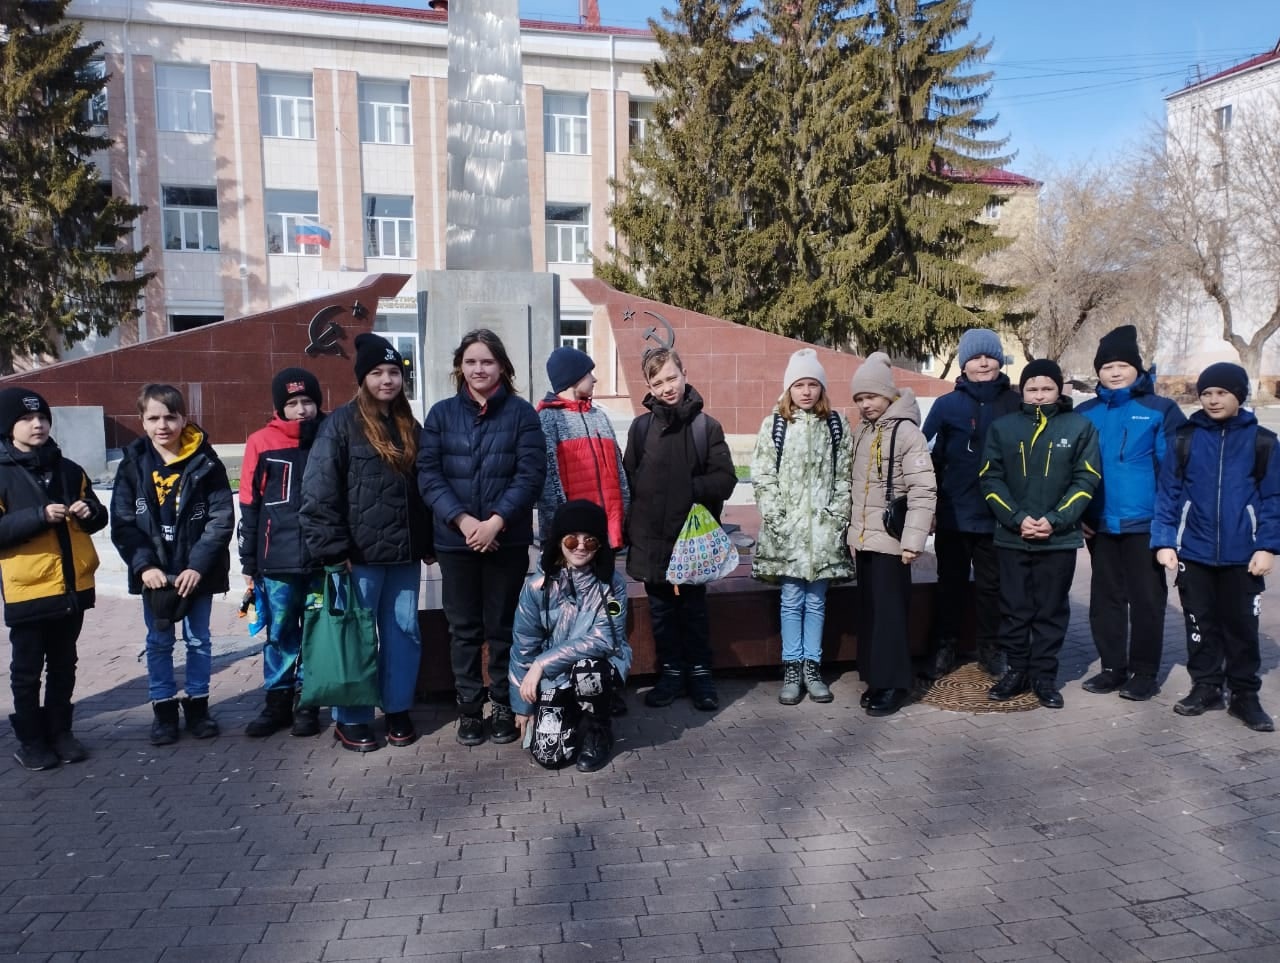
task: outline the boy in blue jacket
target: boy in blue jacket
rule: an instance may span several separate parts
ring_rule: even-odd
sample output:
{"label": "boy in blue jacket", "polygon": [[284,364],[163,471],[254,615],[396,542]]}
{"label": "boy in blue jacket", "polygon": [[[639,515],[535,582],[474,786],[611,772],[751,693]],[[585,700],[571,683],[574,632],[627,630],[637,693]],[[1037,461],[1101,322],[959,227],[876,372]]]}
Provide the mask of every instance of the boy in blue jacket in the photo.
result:
{"label": "boy in blue jacket", "polygon": [[1155,395],[1153,374],[1144,370],[1134,325],[1124,325],[1102,336],[1093,363],[1099,379],[1096,397],[1076,409],[1097,427],[1102,463],[1102,479],[1081,524],[1091,556],[1090,628],[1101,662],[1101,671],[1081,684],[1086,691],[1099,694],[1117,691],[1121,699],[1148,701],[1158,692],[1157,675],[1161,664],[1168,589],[1166,572],[1155,560],[1150,548],[1150,532],[1160,466],[1172,451],[1175,431],[1187,420],[1173,400]]}
{"label": "boy in blue jacket", "polygon": [[1257,732],[1274,732],[1273,721],[1260,705],[1259,601],[1280,546],[1280,457],[1273,434],[1259,426],[1253,413],[1241,409],[1249,389],[1247,372],[1237,364],[1219,363],[1204,369],[1196,383],[1202,409],[1190,416],[1185,461],[1179,452],[1162,465],[1150,543],[1160,564],[1174,572],[1187,626],[1187,669],[1194,684],[1190,693],[1173,707],[1178,715],[1193,716],[1224,708],[1223,684],[1230,686],[1229,713]]}

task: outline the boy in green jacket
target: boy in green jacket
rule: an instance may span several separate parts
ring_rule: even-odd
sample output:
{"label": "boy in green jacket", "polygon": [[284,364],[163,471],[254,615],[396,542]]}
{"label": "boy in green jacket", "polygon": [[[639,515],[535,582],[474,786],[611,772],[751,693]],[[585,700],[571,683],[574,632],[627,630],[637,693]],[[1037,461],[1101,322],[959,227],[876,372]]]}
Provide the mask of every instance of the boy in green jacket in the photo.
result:
{"label": "boy in green jacket", "polygon": [[1070,617],[1069,594],[1078,549],[1084,544],[1079,522],[1101,477],[1097,467],[1100,461],[1096,429],[1088,419],[1071,411],[1071,399],[1061,397],[1063,377],[1058,364],[1044,358],[1027,364],[1019,380],[1023,399],[1020,410],[995,420],[988,434],[980,477],[981,490],[998,523],[994,539],[1000,570],[1001,602],[1000,644],[1008,659],[1008,669],[987,694],[992,701],[1007,701],[1031,689],[1045,708],[1061,708],[1064,704],[1056,682],[1059,655]]}

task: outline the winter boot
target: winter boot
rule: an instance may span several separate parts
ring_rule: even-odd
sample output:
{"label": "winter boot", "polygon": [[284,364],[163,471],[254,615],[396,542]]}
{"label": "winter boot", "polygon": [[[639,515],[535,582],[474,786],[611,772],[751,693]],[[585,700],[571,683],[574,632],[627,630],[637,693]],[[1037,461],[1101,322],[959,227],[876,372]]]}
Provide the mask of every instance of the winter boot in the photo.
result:
{"label": "winter boot", "polygon": [[310,737],[318,735],[320,731],[319,708],[314,706],[301,706],[299,702],[301,695],[300,691],[294,694],[293,709],[293,721],[291,729],[291,735],[297,737]]}
{"label": "winter boot", "polygon": [[48,743],[62,763],[75,763],[83,761],[89,757],[85,747],[72,733],[73,706],[69,705],[58,707],[45,707],[44,714],[48,737]]}
{"label": "winter boot", "polygon": [[516,741],[520,734],[515,722],[515,714],[509,705],[495,702],[491,705],[490,718],[490,740],[496,744],[505,744]]}
{"label": "winter boot", "polygon": [[1227,711],[1229,715],[1238,719],[1249,729],[1259,732],[1273,732],[1275,727],[1272,719],[1265,711],[1261,705],[1258,695],[1253,692],[1238,693],[1233,692],[1229,701]]}
{"label": "winter boot", "polygon": [[10,714],[9,719],[19,746],[13,754],[14,759],[25,769],[32,771],[42,771],[58,767],[59,758],[47,743],[45,731],[38,718],[22,718],[16,714]]}
{"label": "winter boot", "polygon": [[719,707],[717,691],[708,666],[694,665],[689,672],[688,689],[694,708],[700,711],[715,711]]}
{"label": "winter boot", "polygon": [[220,735],[220,729],[216,719],[209,713],[208,696],[201,697],[190,697],[182,699],[182,705],[186,729],[195,739],[207,739]]}
{"label": "winter boot", "polygon": [[654,687],[645,695],[644,700],[645,705],[651,707],[665,707],[671,705],[675,699],[684,693],[685,687],[683,671],[680,666],[673,664],[664,664],[660,675]]}
{"label": "winter boot", "polygon": [[829,688],[823,680],[820,671],[820,664],[814,660],[805,660],[803,664],[803,678],[804,686],[811,701],[819,703],[828,703],[833,700],[833,696]]}
{"label": "winter boot", "polygon": [[956,662],[956,644],[954,640],[946,639],[939,641],[936,650],[926,661],[923,673],[924,677],[930,680],[935,680],[946,676],[954,669]]}
{"label": "winter boot", "polygon": [[169,745],[179,740],[179,703],[176,698],[153,703],[154,720],[150,732],[150,741],[152,745],[157,746]]}
{"label": "winter boot", "polygon": [[801,663],[794,661],[783,663],[783,684],[778,695],[778,701],[784,705],[797,705],[803,698]]}
{"label": "winter boot", "polygon": [[576,762],[577,770],[584,773],[597,771],[605,766],[609,759],[613,744],[611,721],[607,718],[598,718],[593,714],[585,712],[579,724],[579,731],[581,738],[581,745]]}
{"label": "winter boot", "polygon": [[247,724],[244,735],[253,738],[261,738],[269,736],[282,729],[290,727],[293,722],[293,692],[288,689],[275,689],[266,691],[264,707],[258,716]]}
{"label": "winter boot", "polygon": [[1008,669],[1007,656],[994,642],[979,642],[976,655],[980,668],[989,675],[996,679],[1003,677]]}

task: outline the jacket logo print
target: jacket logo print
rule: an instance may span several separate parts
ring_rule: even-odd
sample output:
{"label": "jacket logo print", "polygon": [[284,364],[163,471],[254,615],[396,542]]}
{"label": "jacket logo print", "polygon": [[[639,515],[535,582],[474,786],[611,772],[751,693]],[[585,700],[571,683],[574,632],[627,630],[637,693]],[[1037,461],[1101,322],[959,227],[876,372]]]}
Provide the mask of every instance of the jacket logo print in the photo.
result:
{"label": "jacket logo print", "polygon": [[1071,440],[1065,437],[1061,437],[1055,444],[1056,447],[1063,448],[1071,448]]}
{"label": "jacket logo print", "polygon": [[198,503],[193,506],[190,518],[193,521],[204,518],[206,514],[206,503]]}
{"label": "jacket logo print", "polygon": [[163,506],[171,494],[180,477],[179,473],[175,472],[166,476],[155,470],[152,474],[152,479],[154,484],[159,505]]}
{"label": "jacket logo print", "polygon": [[145,498],[140,497],[135,500],[135,515],[142,515],[148,513],[148,506]]}

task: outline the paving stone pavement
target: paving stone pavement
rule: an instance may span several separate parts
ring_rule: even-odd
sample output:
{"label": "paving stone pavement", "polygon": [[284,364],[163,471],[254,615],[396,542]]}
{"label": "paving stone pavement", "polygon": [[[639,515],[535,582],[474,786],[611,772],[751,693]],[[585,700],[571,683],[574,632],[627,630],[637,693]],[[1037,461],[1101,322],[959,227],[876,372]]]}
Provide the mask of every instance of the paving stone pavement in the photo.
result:
{"label": "paving stone pavement", "polygon": [[[913,705],[890,719],[868,719],[856,705],[862,687],[851,669],[833,678],[834,703],[779,706],[773,679],[724,679],[718,713],[644,709],[633,688],[613,764],[595,775],[540,770],[516,746],[457,746],[448,705],[431,703],[413,710],[424,737],[412,748],[360,755],[338,750],[331,737],[247,739],[238,732],[259,707],[260,660],[229,602],[214,607],[218,644],[212,697],[224,736],[151,748],[138,602],[103,597],[82,636],[76,725],[93,758],[49,773],[27,773],[10,761],[8,732],[0,765],[0,954],[23,960],[234,963],[367,960],[632,960],[1011,961],[1280,960],[1280,735],[1253,734],[1222,712],[1182,720],[1170,707],[1188,689],[1180,614],[1171,603],[1163,692],[1148,704],[1085,694],[1078,685],[1095,661],[1086,620],[1087,558],[1082,552],[1062,673],[1066,709],[975,716]],[[1280,616],[1264,609],[1264,705],[1280,711]]]}

